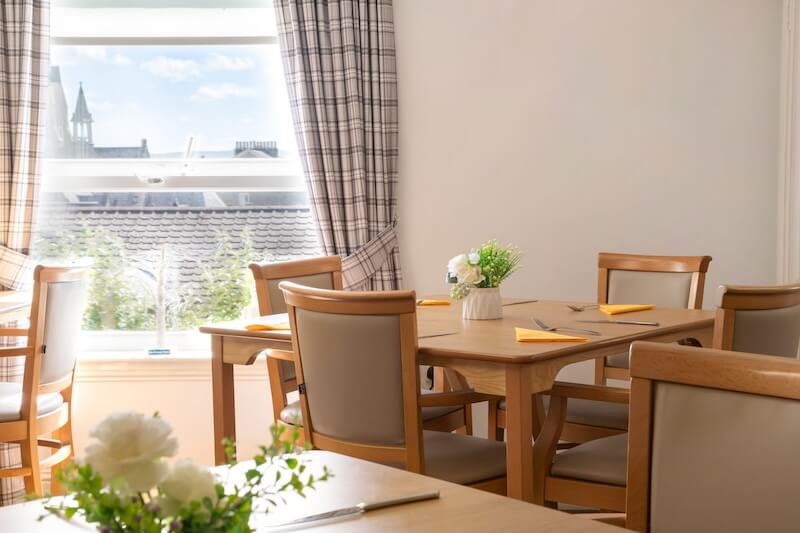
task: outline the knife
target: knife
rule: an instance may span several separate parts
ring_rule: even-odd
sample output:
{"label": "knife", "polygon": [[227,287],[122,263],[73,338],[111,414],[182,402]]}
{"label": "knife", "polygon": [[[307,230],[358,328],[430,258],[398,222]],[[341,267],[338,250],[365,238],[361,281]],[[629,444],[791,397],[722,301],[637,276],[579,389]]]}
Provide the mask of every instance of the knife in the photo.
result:
{"label": "knife", "polygon": [[439,499],[439,491],[431,491],[402,497],[383,500],[369,503],[363,502],[351,507],[346,507],[321,513],[309,515],[279,524],[270,525],[269,527],[282,527],[303,524],[323,520],[361,514],[374,510],[417,502],[435,499]]}
{"label": "knife", "polygon": [[575,322],[588,323],[598,323],[613,324],[632,325],[655,326],[660,326],[660,322],[647,321],[625,320],[578,320]]}

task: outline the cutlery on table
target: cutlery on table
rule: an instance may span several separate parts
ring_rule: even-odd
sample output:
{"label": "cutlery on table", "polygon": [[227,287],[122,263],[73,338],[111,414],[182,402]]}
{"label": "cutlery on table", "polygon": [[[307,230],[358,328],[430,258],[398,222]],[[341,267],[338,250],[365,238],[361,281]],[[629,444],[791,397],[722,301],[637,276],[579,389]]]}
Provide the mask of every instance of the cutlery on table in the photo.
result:
{"label": "cutlery on table", "polygon": [[655,326],[660,326],[660,322],[649,321],[627,320],[601,320],[577,320],[577,322],[586,323],[598,323],[611,324],[632,325]]}
{"label": "cutlery on table", "polygon": [[599,304],[578,305],[568,304],[567,303],[567,307],[573,311],[580,312],[585,311],[583,310],[589,309],[598,308]]}
{"label": "cutlery on table", "polygon": [[525,300],[514,302],[508,303],[501,305],[504,307],[518,305],[530,303],[535,303],[539,301],[538,299],[531,299],[529,300]]}
{"label": "cutlery on table", "polygon": [[532,322],[533,320],[541,330],[555,332],[560,330],[567,331],[571,331],[577,333],[598,336],[602,333],[592,330],[578,328],[566,327],[552,327],[548,325],[542,321],[536,318],[532,318]]}
{"label": "cutlery on table", "polygon": [[279,524],[272,524],[267,527],[274,528],[279,528],[335,518],[361,514],[371,511],[389,507],[430,500],[439,498],[439,491],[431,491],[402,497],[389,499],[373,502],[363,502],[351,507],[346,507],[330,511],[309,515]]}

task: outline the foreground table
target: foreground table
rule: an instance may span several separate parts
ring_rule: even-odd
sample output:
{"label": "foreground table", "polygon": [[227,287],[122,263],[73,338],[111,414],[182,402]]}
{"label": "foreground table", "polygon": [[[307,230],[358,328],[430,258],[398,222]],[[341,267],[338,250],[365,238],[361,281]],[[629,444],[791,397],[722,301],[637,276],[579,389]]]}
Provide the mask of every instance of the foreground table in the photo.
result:
{"label": "foreground table", "polygon": [[[315,451],[308,454],[311,464],[308,468],[320,468],[325,464],[333,471],[334,477],[330,481],[318,484],[316,490],[309,492],[306,499],[293,496],[288,498],[287,504],[266,516],[255,517],[253,525],[260,531],[269,531],[268,526],[311,514],[352,506],[364,501],[375,501],[436,490],[440,492],[439,499],[378,510],[332,522],[302,525],[302,530],[363,532],[384,531],[441,531],[576,532],[612,532],[620,529],[585,518],[522,502],[396,469],[327,452]],[[77,533],[91,530],[85,523],[50,517],[39,523],[35,519],[44,512],[41,501],[37,501],[0,508],[0,531],[33,533]]]}
{"label": "foreground table", "polygon": [[[506,412],[508,496],[528,501],[533,499],[532,394],[549,389],[560,369],[568,364],[621,353],[635,340],[670,342],[693,336],[705,346],[710,346],[713,327],[713,311],[685,309],[659,309],[625,314],[623,318],[660,322],[659,327],[609,324],[586,324],[575,322],[580,319],[609,319],[598,311],[573,312],[565,304],[579,302],[533,301],[505,299],[503,318],[498,320],[462,320],[460,302],[448,306],[418,307],[419,363],[452,369],[461,374],[475,391],[506,396]],[[235,420],[233,364],[251,364],[263,349],[291,351],[291,333],[286,331],[247,331],[244,327],[248,321],[234,321],[199,328],[212,337],[212,374],[216,461],[219,465],[226,459],[220,441],[224,436],[235,440]],[[534,328],[532,316],[555,326],[573,326],[598,331],[602,334],[584,343],[517,343],[514,336],[514,327]]]}

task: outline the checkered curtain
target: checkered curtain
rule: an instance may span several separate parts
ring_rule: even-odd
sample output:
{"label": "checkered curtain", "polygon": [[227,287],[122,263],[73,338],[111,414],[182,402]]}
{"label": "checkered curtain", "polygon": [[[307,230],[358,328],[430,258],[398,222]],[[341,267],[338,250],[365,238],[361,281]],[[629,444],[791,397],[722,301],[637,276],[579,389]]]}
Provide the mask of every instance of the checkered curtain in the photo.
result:
{"label": "checkered curtain", "polygon": [[299,148],[314,212],[326,254],[343,256],[343,283],[347,289],[381,290],[399,289],[402,281],[395,228],[398,142],[397,93],[392,6],[391,0],[275,0],[283,59]]}
{"label": "checkered curtain", "polygon": [[[39,159],[43,137],[43,125],[46,99],[49,46],[49,0],[1,0],[0,5],[0,285],[9,289],[19,289],[32,280],[32,262],[27,255],[30,241],[38,188]],[[0,479],[0,506],[23,500],[23,487],[21,478]],[[0,381],[21,381],[23,358],[0,358]],[[18,446],[0,444],[0,468],[19,466],[20,461]],[[15,344],[20,339],[0,337],[0,347]]]}

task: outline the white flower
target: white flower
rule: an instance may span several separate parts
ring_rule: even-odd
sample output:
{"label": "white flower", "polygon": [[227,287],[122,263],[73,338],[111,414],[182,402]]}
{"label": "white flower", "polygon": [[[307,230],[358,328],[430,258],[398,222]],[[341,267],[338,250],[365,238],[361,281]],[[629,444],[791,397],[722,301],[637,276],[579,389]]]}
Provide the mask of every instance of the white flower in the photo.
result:
{"label": "white flower", "polygon": [[448,272],[455,274],[459,283],[477,284],[483,281],[484,277],[481,273],[481,269],[479,265],[474,265],[470,263],[470,257],[464,253],[451,259],[448,264]]}
{"label": "white flower", "polygon": [[108,483],[116,479],[123,479],[132,490],[142,492],[149,491],[167,475],[168,467],[159,460],[163,457],[171,457],[176,453],[178,445],[175,437],[171,436],[172,430],[171,426],[161,418],[146,416],[136,413],[127,412],[112,414],[101,422],[89,435],[97,440],[87,447],[85,461]]}
{"label": "white flower", "polygon": [[178,509],[194,501],[202,501],[206,496],[214,503],[218,500],[215,488],[216,479],[209,469],[195,465],[190,459],[182,459],[177,461],[167,477],[161,482],[160,487],[164,495],[159,502],[166,515],[174,515]]}
{"label": "white flower", "polygon": [[468,261],[470,265],[478,265],[480,261],[480,256],[479,254],[475,252],[471,252],[468,256]]}

